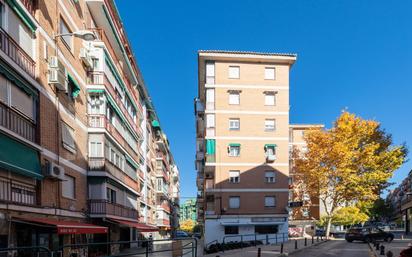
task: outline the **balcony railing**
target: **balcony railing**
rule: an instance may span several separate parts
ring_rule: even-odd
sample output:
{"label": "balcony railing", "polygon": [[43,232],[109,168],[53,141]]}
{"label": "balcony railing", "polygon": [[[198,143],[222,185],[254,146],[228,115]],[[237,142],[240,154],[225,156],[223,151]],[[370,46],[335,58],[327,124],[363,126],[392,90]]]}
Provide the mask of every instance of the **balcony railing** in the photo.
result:
{"label": "balcony railing", "polygon": [[0,102],[0,126],[4,127],[9,130],[30,141],[37,143],[38,139],[36,131],[36,124],[28,119],[24,117],[16,111],[7,106]]}
{"label": "balcony railing", "polygon": [[112,203],[106,200],[89,200],[89,214],[92,215],[110,215],[114,216],[127,218],[139,220],[138,214],[138,212],[136,209],[124,206],[116,203]]}
{"label": "balcony railing", "polygon": [[8,181],[4,179],[0,178],[0,202],[12,203],[13,204],[26,205],[33,206],[38,204],[37,199],[35,185],[25,185],[19,182],[18,185],[12,181]]}
{"label": "balcony railing", "polygon": [[89,157],[89,163],[88,161],[90,171],[102,171],[107,172],[109,173],[120,181],[125,182],[127,176],[135,181],[137,180],[137,176],[132,174],[128,174],[124,172],[119,168],[113,164],[104,157]]}
{"label": "balcony railing", "polygon": [[25,6],[29,13],[31,13],[33,16],[35,13],[35,11],[37,7],[37,0],[21,0],[22,4]]}
{"label": "balcony railing", "polygon": [[17,42],[13,40],[9,34],[1,28],[0,29],[0,49],[8,56],[21,68],[26,72],[32,77],[34,78],[35,76],[35,63],[33,59],[21,48]]}
{"label": "balcony railing", "polygon": [[166,219],[157,219],[157,226],[162,226],[169,227],[170,225],[170,220]]}

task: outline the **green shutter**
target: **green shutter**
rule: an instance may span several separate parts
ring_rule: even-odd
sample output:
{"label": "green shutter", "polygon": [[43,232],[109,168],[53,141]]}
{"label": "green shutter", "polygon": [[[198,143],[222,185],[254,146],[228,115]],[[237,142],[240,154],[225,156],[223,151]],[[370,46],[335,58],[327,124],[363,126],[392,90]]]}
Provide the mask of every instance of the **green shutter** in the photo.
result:
{"label": "green shutter", "polygon": [[19,174],[37,179],[42,179],[41,168],[39,156],[37,151],[32,148],[25,145],[1,133],[0,134],[0,167]]}
{"label": "green shutter", "polygon": [[17,0],[7,0],[7,2],[11,8],[16,14],[31,31],[34,34],[37,28],[37,26],[36,25],[25,11],[16,1]]}
{"label": "green shutter", "polygon": [[214,155],[215,153],[216,143],[215,139],[207,139],[206,142],[206,153],[210,155]]}
{"label": "green shutter", "polygon": [[80,94],[80,90],[81,90],[80,86],[76,79],[69,73],[67,73],[67,77],[70,84],[71,83],[74,87],[72,94],[72,97],[75,98]]}
{"label": "green shutter", "polygon": [[91,93],[102,93],[106,90],[102,89],[89,89],[88,92]]}
{"label": "green shutter", "polygon": [[136,169],[140,168],[139,167],[139,165],[131,158],[127,155],[125,155],[127,161]]}
{"label": "green shutter", "polygon": [[229,146],[234,147],[239,147],[242,145],[239,143],[229,143]]}
{"label": "green shutter", "polygon": [[155,128],[160,128],[160,125],[158,120],[153,120],[152,122],[152,126]]}
{"label": "green shutter", "polygon": [[275,144],[266,144],[264,145],[265,149],[269,147],[274,147],[275,148],[278,146]]}

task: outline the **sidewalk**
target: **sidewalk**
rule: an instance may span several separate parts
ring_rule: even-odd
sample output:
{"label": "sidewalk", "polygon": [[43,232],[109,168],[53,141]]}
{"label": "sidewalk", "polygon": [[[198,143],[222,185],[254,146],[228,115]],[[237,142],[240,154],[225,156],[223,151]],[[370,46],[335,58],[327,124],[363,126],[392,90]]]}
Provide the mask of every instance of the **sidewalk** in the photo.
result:
{"label": "sidewalk", "polygon": [[[389,251],[391,251],[392,252],[394,257],[398,257],[401,251],[404,249],[408,248],[408,244],[411,243],[412,243],[412,239],[408,238],[409,239],[395,239],[391,242],[390,243],[384,242],[379,242],[380,247],[382,244],[385,248],[384,253],[385,251],[385,254]],[[381,255],[380,254],[380,250],[376,250],[376,249],[373,244],[370,244],[371,249],[374,251],[375,257],[384,256],[386,255]]]}
{"label": "sidewalk", "polygon": [[[261,245],[254,247],[250,247],[222,252],[212,253],[213,254],[202,255],[205,257],[217,257],[215,256],[224,257],[253,257],[257,256],[259,247],[261,250],[261,257],[274,257],[281,256],[281,244],[271,245]],[[315,237],[314,241],[312,245],[312,238],[306,238],[306,247],[304,238],[298,238],[296,239],[291,239],[283,244],[283,253],[288,254],[299,251],[303,250],[306,248],[323,243],[328,242],[324,240],[323,241],[319,240],[318,243]]]}

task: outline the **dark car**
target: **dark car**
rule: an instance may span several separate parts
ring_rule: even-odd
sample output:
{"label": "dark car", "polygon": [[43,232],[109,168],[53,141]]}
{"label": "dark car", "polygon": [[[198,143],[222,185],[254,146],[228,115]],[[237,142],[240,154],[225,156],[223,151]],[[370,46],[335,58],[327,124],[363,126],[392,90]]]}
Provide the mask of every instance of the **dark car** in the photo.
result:
{"label": "dark car", "polygon": [[176,236],[174,237],[179,238],[183,238],[190,237],[190,236],[187,232],[183,231],[179,231],[181,230],[177,231],[176,232]]}
{"label": "dark car", "polygon": [[387,242],[391,242],[394,238],[394,236],[392,233],[384,231],[381,229],[373,227],[364,227],[360,228],[352,228],[347,231],[345,235],[345,238],[347,242],[360,241],[367,242],[378,241],[382,240]]}

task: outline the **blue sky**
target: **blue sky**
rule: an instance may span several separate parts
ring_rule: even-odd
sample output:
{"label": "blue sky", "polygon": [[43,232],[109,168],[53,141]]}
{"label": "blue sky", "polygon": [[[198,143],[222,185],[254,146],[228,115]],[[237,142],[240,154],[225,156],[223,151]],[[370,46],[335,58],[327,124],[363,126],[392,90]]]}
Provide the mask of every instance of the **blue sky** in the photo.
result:
{"label": "blue sky", "polygon": [[[328,128],[344,108],[365,118],[377,119],[398,144],[405,142],[412,148],[412,23],[410,17],[412,1],[348,0],[308,0],[226,1],[222,0],[194,1],[152,1],[118,0],[117,4],[135,54],[161,121],[161,125],[169,139],[173,153],[181,172],[181,196],[188,197],[196,195],[195,172],[194,168],[195,138],[193,99],[197,94],[197,49],[210,49],[241,50],[298,53],[298,59],[291,72],[291,123],[324,123]],[[408,162],[396,172],[392,181],[401,181],[412,168],[412,163]]]}

